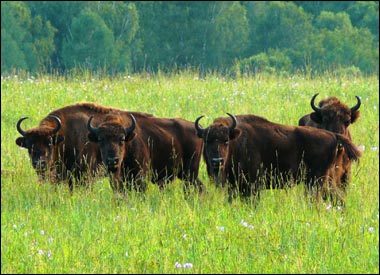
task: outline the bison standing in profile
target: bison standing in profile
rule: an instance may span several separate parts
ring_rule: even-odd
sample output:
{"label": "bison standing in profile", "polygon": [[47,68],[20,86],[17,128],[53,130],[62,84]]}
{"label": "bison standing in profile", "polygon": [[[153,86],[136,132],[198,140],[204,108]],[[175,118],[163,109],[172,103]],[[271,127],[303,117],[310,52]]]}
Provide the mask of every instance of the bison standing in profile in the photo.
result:
{"label": "bison standing in profile", "polygon": [[[318,94],[317,92],[312,98],[310,104],[314,112],[304,116],[299,121],[299,126],[309,126],[330,131],[344,135],[351,141],[352,141],[350,132],[348,127],[359,119],[360,113],[359,109],[361,105],[360,97],[356,96],[357,101],[356,105],[351,108],[341,102],[335,97],[329,97],[319,102],[317,107],[314,102]],[[339,147],[336,162],[329,172],[330,181],[333,183],[333,189],[338,195],[339,199],[343,199],[348,183],[350,176],[352,162],[343,147]]]}
{"label": "bison standing in profile", "polygon": [[306,184],[309,189],[322,186],[330,168],[334,164],[338,147],[342,146],[351,160],[357,160],[360,153],[347,137],[342,135],[309,127],[296,127],[277,124],[255,115],[243,115],[235,116],[228,114],[230,119],[223,117],[215,119],[212,125],[204,129],[199,125],[199,121],[203,116],[196,118],[195,125],[198,136],[204,143],[204,158],[206,162],[208,174],[219,184],[228,184],[229,194],[229,199],[237,192],[243,196],[258,195],[260,189],[275,188],[282,188],[288,179],[300,179],[306,173]]}
{"label": "bison standing in profile", "polygon": [[201,155],[202,142],[197,137],[191,122],[181,119],[171,119],[142,116],[137,117],[126,112],[120,112],[117,114],[111,114],[106,116],[100,122],[93,124],[92,117],[88,121],[89,140],[99,145],[103,162],[106,167],[111,179],[111,186],[114,191],[123,192],[132,188],[142,191],[146,189],[146,181],[147,179],[163,187],[166,181],[171,180],[177,177],[185,181],[186,184],[192,183],[201,190],[204,184],[198,179],[199,164]]}
{"label": "bison standing in profile", "polygon": [[87,134],[87,122],[90,116],[94,117],[96,120],[100,120],[104,115],[117,111],[117,109],[109,108],[91,103],[81,103],[68,106],[53,111],[40,122],[39,126],[28,130],[23,130],[21,124],[27,117],[21,118],[17,123],[17,129],[21,136],[16,139],[16,144],[21,147],[27,148],[33,167],[36,171],[40,179],[47,179],[56,182],[68,180],[70,190],[73,190],[73,180],[80,181],[84,174],[94,175],[101,161],[100,151],[98,145],[88,141]]}

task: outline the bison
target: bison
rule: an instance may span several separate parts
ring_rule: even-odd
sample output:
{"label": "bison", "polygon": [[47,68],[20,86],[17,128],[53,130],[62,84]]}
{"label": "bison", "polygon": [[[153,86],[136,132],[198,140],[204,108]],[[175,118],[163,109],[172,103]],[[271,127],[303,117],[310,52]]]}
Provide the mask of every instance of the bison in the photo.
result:
{"label": "bison", "polygon": [[[314,112],[304,116],[300,119],[298,124],[301,126],[309,126],[327,130],[344,135],[350,140],[352,141],[351,135],[348,128],[352,123],[356,122],[360,115],[359,109],[361,105],[361,99],[356,95],[357,103],[351,108],[340,102],[340,100],[335,97],[329,97],[319,102],[317,107],[314,102],[319,93],[317,93],[312,98],[310,104]],[[334,184],[332,188],[337,193],[339,200],[343,199],[348,183],[350,177],[352,160],[351,161],[346,153],[344,148],[340,147],[335,165],[331,169],[329,172],[329,176]]]}
{"label": "bison", "polygon": [[275,188],[282,188],[288,179],[301,179],[302,176],[306,176],[306,184],[308,189],[321,186],[326,178],[328,171],[335,161],[338,147],[342,146],[351,160],[357,160],[360,153],[347,137],[340,134],[305,126],[301,127],[287,126],[271,122],[261,117],[253,115],[241,115],[235,116],[228,113],[230,119],[223,117],[215,119],[211,125],[204,129],[198,124],[203,115],[195,119],[195,127],[198,137],[202,139],[204,143],[203,155],[206,162],[208,175],[221,185],[228,184],[230,202],[234,193],[240,193],[244,198],[253,195],[259,195],[260,189]]}
{"label": "bison", "polygon": [[198,173],[202,147],[202,142],[197,138],[192,123],[183,119],[176,118],[174,119],[150,117],[137,117],[126,112],[120,112],[117,114],[109,114],[101,121],[96,126],[92,124],[92,116],[88,121],[89,140],[99,145],[103,162],[106,167],[111,179],[111,186],[114,191],[123,193],[127,190],[133,189],[143,191],[146,189],[145,179],[147,179],[158,184],[160,188],[163,188],[166,181],[171,180],[177,177],[185,181],[186,186],[191,183],[201,190],[203,189],[203,184],[198,178]]}
{"label": "bison", "polygon": [[[98,145],[93,143],[89,143],[87,137],[87,122],[90,116],[94,116],[97,120],[108,113],[117,112],[117,109],[110,108],[91,103],[80,103],[71,105],[53,111],[40,122],[39,126],[28,130],[22,130],[21,123],[28,117],[22,117],[17,123],[17,129],[21,136],[16,139],[16,144],[21,147],[27,148],[33,167],[36,171],[40,179],[49,179],[54,182],[58,182],[68,180],[70,190],[73,190],[73,180],[79,181],[84,173],[91,172],[88,174],[94,175],[101,161],[100,151]],[[138,116],[140,113],[133,113]]]}
{"label": "bison", "polygon": [[351,139],[351,136],[348,128],[350,124],[354,123],[359,118],[360,114],[359,109],[361,105],[360,97],[356,96],[357,101],[356,105],[350,108],[346,105],[342,103],[335,97],[329,97],[319,102],[319,107],[315,106],[314,100],[318,95],[318,93],[312,97],[310,104],[314,112],[304,116],[299,120],[299,126],[309,126],[313,127],[327,130],[344,135]]}

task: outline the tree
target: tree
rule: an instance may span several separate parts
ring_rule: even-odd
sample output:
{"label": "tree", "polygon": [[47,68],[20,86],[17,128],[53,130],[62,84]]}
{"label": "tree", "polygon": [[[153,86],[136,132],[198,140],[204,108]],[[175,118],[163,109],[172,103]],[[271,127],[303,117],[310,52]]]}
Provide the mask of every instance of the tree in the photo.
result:
{"label": "tree", "polygon": [[117,54],[115,46],[113,33],[107,26],[101,17],[93,11],[86,9],[80,13],[78,17],[73,20],[71,27],[71,36],[63,44],[62,56],[65,66],[69,69],[79,66],[87,69],[94,70],[101,69],[108,71],[115,66]]}
{"label": "tree", "polygon": [[353,27],[348,14],[344,12],[337,13],[327,12],[322,12],[316,19],[316,25],[320,30],[315,35],[320,36],[321,45],[319,46],[323,49],[320,55],[316,57],[316,62],[318,67],[323,70],[333,68],[354,66],[359,68],[363,72],[367,73],[371,72],[378,71],[378,55],[376,55],[377,50],[375,45],[374,38],[368,29],[362,29]]}
{"label": "tree", "polygon": [[295,48],[300,50],[300,46],[307,40],[312,30],[311,17],[300,8],[293,3],[289,2],[254,2],[248,4],[248,9],[250,29],[250,45],[248,51],[248,55],[266,51],[270,48],[285,49]]}
{"label": "tree", "polygon": [[374,1],[356,1],[355,4],[350,7],[347,12],[350,16],[352,23],[355,27],[368,28],[375,37],[376,40],[379,41],[379,3]]}
{"label": "tree", "polygon": [[33,72],[44,69],[48,66],[50,58],[55,49],[53,40],[56,30],[51,26],[50,22],[43,21],[41,17],[32,17],[29,7],[23,2],[1,2],[1,11],[2,55],[2,72],[15,68],[27,69]]}
{"label": "tree", "polygon": [[62,55],[63,41],[69,39],[71,35],[71,30],[72,20],[79,15],[79,13],[89,6],[93,2],[79,1],[25,1],[30,8],[31,12],[33,16],[41,16],[44,21],[49,21],[52,27],[57,30],[54,37],[54,43],[56,51],[52,55],[50,62],[54,68],[59,70],[59,71],[63,72],[65,68],[62,59]]}
{"label": "tree", "polygon": [[5,2],[1,2],[1,72],[9,71],[15,68],[28,69],[25,56],[21,47],[24,40],[26,36],[26,32],[25,28],[22,23],[22,21],[30,20],[24,6],[20,3],[16,2],[7,2],[3,1]]}
{"label": "tree", "polygon": [[124,71],[131,68],[132,61],[131,52],[131,48],[139,28],[139,18],[137,9],[134,3],[128,3],[112,1],[113,2],[99,2],[95,5],[91,6],[92,10],[100,15],[109,29],[112,31],[115,39],[114,43],[115,49],[115,53],[117,57],[116,67],[114,69],[118,71]]}
{"label": "tree", "polygon": [[214,67],[228,67],[232,65],[234,59],[240,58],[244,52],[247,46],[249,31],[247,15],[245,8],[238,2],[221,3],[212,28],[210,39],[211,48],[209,53]]}
{"label": "tree", "polygon": [[344,12],[335,13],[326,11],[322,11],[316,20],[315,25],[317,28],[322,29],[333,30],[337,28],[343,29],[347,29],[348,30],[352,28],[352,26],[350,18],[348,14]]}

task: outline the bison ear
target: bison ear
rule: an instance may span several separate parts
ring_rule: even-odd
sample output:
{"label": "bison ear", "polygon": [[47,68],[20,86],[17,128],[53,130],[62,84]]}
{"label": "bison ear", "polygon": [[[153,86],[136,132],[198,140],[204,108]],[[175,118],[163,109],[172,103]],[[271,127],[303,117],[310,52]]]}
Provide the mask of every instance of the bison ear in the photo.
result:
{"label": "bison ear", "polygon": [[18,137],[16,140],[16,144],[21,147],[27,148],[26,143],[26,141],[24,137]]}
{"label": "bison ear", "polygon": [[64,141],[64,136],[60,135],[57,136],[53,138],[53,145],[56,145]]}
{"label": "bison ear", "polygon": [[234,129],[231,131],[229,136],[230,140],[232,140],[240,136],[241,132],[241,130],[239,129],[235,129],[237,128]]}
{"label": "bison ear", "polygon": [[92,132],[91,131],[88,135],[88,138],[90,142],[98,142],[98,138],[97,135]]}
{"label": "bison ear", "polygon": [[316,112],[314,112],[310,114],[310,116],[311,120],[312,120],[316,123],[321,124],[322,122],[322,118],[320,114]]}
{"label": "bison ear", "polygon": [[128,134],[125,139],[127,141],[131,141],[136,135],[136,133],[134,132],[132,132]]}
{"label": "bison ear", "polygon": [[353,123],[358,119],[360,115],[360,111],[353,111],[355,112],[351,112],[351,123]]}

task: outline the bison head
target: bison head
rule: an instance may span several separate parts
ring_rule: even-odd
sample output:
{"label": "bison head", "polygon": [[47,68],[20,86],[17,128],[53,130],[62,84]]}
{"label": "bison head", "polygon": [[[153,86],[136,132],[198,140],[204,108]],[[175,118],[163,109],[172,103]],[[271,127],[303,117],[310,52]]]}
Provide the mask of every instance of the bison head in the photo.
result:
{"label": "bison head", "polygon": [[219,171],[224,169],[224,165],[227,163],[229,155],[229,142],[239,136],[241,132],[240,130],[236,128],[237,124],[236,117],[228,113],[227,114],[232,120],[231,125],[228,125],[228,121],[225,119],[218,119],[211,125],[205,129],[204,129],[199,125],[199,121],[203,116],[198,117],[195,122],[195,128],[197,132],[198,137],[203,139],[204,143],[204,157],[206,162],[209,175],[214,177],[214,179],[218,179]]}
{"label": "bison head", "polygon": [[359,110],[361,103],[360,97],[356,96],[357,101],[356,105],[350,108],[346,105],[341,103],[336,97],[330,97],[320,102],[318,108],[314,103],[316,96],[317,98],[318,93],[312,97],[310,104],[314,112],[310,114],[310,118],[321,128],[334,132],[347,135],[347,130],[348,126],[356,121],[360,114]]}
{"label": "bison head", "polygon": [[28,149],[29,156],[32,162],[33,167],[41,176],[52,163],[53,158],[52,158],[54,146],[62,142],[65,138],[61,135],[58,135],[58,132],[61,128],[61,122],[60,118],[54,115],[49,115],[41,125],[37,128],[31,129],[26,131],[21,128],[21,123],[29,117],[24,117],[20,119],[17,123],[16,127],[18,131],[22,136],[16,139],[16,144],[21,147]]}
{"label": "bison head", "polygon": [[133,115],[130,114],[131,121],[131,125],[125,128],[122,121],[120,117],[112,115],[106,117],[105,121],[98,126],[97,128],[91,125],[92,117],[88,120],[87,128],[89,132],[88,137],[91,142],[97,142],[100,148],[102,160],[104,164],[109,172],[114,173],[120,170],[124,156],[126,156],[127,150],[127,144],[133,139],[135,135],[134,131],[136,126],[136,121]]}

